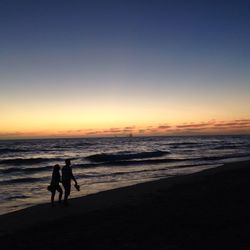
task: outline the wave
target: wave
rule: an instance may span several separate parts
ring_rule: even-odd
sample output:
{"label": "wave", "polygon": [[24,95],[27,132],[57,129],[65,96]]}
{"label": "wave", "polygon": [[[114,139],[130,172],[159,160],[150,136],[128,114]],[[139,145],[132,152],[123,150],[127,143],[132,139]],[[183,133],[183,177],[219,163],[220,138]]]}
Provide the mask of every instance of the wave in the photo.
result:
{"label": "wave", "polygon": [[113,153],[107,154],[109,153],[96,154],[85,157],[85,159],[86,159],[93,162],[113,162],[129,160],[135,159],[139,159],[152,158],[161,157],[171,153],[168,151],[162,151],[156,150],[158,151],[153,151],[134,153],[127,153],[121,152]]}
{"label": "wave", "polygon": [[46,166],[44,167],[27,168],[19,168],[15,167],[11,168],[3,169],[0,170],[0,173],[9,174],[7,173],[23,172],[28,173],[45,171],[50,170],[52,170],[53,167],[51,166]]}
{"label": "wave", "polygon": [[192,158],[182,158],[154,159],[128,160],[122,160],[101,162],[88,164],[82,164],[74,165],[75,167],[82,168],[80,167],[89,168],[93,167],[110,166],[121,166],[140,165],[146,165],[170,163],[180,162],[182,163],[187,162],[192,162],[193,167],[196,163],[194,162],[208,161],[206,162],[213,161],[217,161],[227,159],[237,158],[246,157],[250,157],[250,156],[249,152],[245,154],[235,154],[219,156],[208,156]]}
{"label": "wave", "polygon": [[200,144],[200,142],[175,142],[173,143],[169,143],[165,145],[191,145]]}
{"label": "wave", "polygon": [[71,146],[77,147],[90,146],[94,144],[90,142],[81,142],[79,143],[75,143]]}
{"label": "wave", "polygon": [[0,154],[11,153],[27,152],[31,151],[30,150],[24,149],[19,149],[5,148],[1,148],[0,150]]}
{"label": "wave", "polygon": [[9,168],[7,169],[1,169],[0,172],[2,173],[6,173],[6,174],[15,172],[19,172],[23,170],[19,168]]}
{"label": "wave", "polygon": [[74,143],[70,144],[58,145],[51,146],[52,150],[63,150],[73,148],[84,147],[93,145],[93,143],[85,142],[81,142],[83,143]]}
{"label": "wave", "polygon": [[[86,163],[80,164],[73,164],[73,169],[93,168],[106,166],[105,167],[123,166],[146,165],[154,165],[161,164],[176,163],[181,162],[181,164],[191,162],[192,166],[195,166],[196,162],[201,162],[218,161],[228,159],[246,157],[250,157],[250,156],[249,152],[245,154],[234,154],[218,156],[209,156],[190,158],[173,158],[165,159],[167,158],[161,159],[143,159],[121,160],[101,162]],[[30,174],[38,172],[52,171],[53,166],[51,164],[50,166],[34,167],[25,167],[27,168],[19,167],[11,167],[4,169],[0,169],[0,173],[4,174],[21,173]]]}
{"label": "wave", "polygon": [[183,161],[187,160],[185,159],[148,159],[146,160],[142,160],[126,161],[122,161],[108,162],[101,164],[104,165],[117,165],[122,166],[133,165],[154,164],[167,163]]}
{"label": "wave", "polygon": [[104,167],[102,166],[109,167],[120,166],[145,165],[155,164],[168,163],[180,162],[189,161],[186,159],[148,159],[146,160],[127,160],[121,161],[103,162],[98,163],[80,164],[75,164],[74,163],[73,168],[79,168],[79,169],[83,168],[87,168]]}
{"label": "wave", "polygon": [[77,177],[80,178],[92,178],[109,177],[113,177],[123,175],[128,175],[141,173],[152,172],[156,172],[164,170],[168,170],[170,168],[168,167],[163,167],[165,168],[149,169],[138,170],[127,172],[129,171],[121,171],[113,173],[100,174],[96,173],[90,174],[78,174]]}
{"label": "wave", "polygon": [[248,153],[242,153],[240,154],[241,153],[237,154],[224,155],[220,156],[208,156],[197,158],[190,159],[193,160],[208,161],[213,161],[227,159],[239,158],[246,157],[250,157],[250,154]]}
{"label": "wave", "polygon": [[170,166],[172,167],[167,166],[159,168],[153,169],[147,169],[131,171],[130,172],[126,171],[118,171],[120,172],[101,174],[97,173],[79,174],[76,176],[79,178],[85,178],[87,179],[105,177],[113,177],[125,175],[137,174],[150,172],[155,172],[164,171],[172,169],[190,168],[197,167],[197,168],[202,166],[216,166],[213,164],[205,164],[207,165],[201,164],[183,164],[185,165],[175,166]]}
{"label": "wave", "polygon": [[4,199],[7,200],[11,200],[22,199],[26,199],[30,197],[31,196],[21,195],[14,195],[16,196],[11,196]]}
{"label": "wave", "polygon": [[197,143],[193,143],[189,142],[191,143],[171,143],[166,145],[171,147],[170,148],[174,149],[183,148],[193,148],[191,149],[196,148],[202,146],[206,146],[206,144]]}
{"label": "wave", "polygon": [[212,148],[216,150],[221,150],[234,149],[239,147],[239,145],[223,145],[225,146],[221,145],[223,146],[219,146]]}
{"label": "wave", "polygon": [[48,179],[45,177],[40,178],[36,177],[23,177],[25,178],[21,178],[8,180],[1,181],[0,184],[11,184],[26,183],[33,183],[42,181]]}
{"label": "wave", "polygon": [[10,159],[0,160],[0,164],[5,164],[22,165],[31,165],[45,162],[52,161],[61,161],[64,159],[58,158],[12,158],[14,159]]}
{"label": "wave", "polygon": [[[76,164],[73,165],[73,169],[77,168],[81,169],[82,168],[90,168],[106,166],[111,166],[109,167],[116,166],[125,166],[134,165],[153,164],[168,163],[182,161],[187,160],[185,159],[149,159],[147,160],[143,160],[125,161],[105,162],[98,163]],[[43,167],[33,167],[35,168],[30,167],[24,168],[12,167],[5,169],[0,169],[0,173],[6,174],[19,173],[26,173],[26,174],[39,172],[48,171],[52,171],[53,166],[45,166]]]}

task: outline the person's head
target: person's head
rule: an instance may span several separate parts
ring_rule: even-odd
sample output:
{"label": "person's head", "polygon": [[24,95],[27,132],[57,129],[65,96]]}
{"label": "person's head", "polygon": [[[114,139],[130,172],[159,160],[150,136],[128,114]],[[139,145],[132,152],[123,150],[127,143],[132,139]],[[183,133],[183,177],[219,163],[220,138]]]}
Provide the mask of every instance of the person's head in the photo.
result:
{"label": "person's head", "polygon": [[53,171],[58,172],[59,172],[60,168],[61,167],[57,164],[56,164],[53,169]]}
{"label": "person's head", "polygon": [[71,165],[71,163],[70,159],[66,159],[65,162],[66,165],[69,166]]}

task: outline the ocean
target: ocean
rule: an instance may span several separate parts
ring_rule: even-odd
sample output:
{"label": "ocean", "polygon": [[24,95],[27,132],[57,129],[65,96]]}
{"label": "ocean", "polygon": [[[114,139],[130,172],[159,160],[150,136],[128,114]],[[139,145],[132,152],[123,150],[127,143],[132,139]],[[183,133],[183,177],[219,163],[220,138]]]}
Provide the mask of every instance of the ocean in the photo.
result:
{"label": "ocean", "polygon": [[71,159],[73,172],[81,188],[80,193],[73,189],[70,197],[76,197],[111,189],[159,179],[188,174],[215,167],[228,162],[250,160],[250,135],[240,136],[208,136],[144,137],[104,138],[62,139],[5,140],[0,141],[0,214],[6,213],[37,204],[50,201],[50,194],[47,190],[51,177],[53,165],[58,164],[63,167],[65,159]]}

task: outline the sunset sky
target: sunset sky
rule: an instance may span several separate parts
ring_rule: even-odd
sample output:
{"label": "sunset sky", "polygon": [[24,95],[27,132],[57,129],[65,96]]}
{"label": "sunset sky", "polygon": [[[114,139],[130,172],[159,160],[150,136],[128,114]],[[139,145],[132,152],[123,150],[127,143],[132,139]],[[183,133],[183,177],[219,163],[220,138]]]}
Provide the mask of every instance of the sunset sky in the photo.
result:
{"label": "sunset sky", "polygon": [[217,134],[250,133],[250,2],[242,0],[202,0],[126,1],[93,0],[89,1],[71,0],[66,1],[44,0],[0,0],[0,139],[17,138],[126,135],[132,133],[136,135]]}

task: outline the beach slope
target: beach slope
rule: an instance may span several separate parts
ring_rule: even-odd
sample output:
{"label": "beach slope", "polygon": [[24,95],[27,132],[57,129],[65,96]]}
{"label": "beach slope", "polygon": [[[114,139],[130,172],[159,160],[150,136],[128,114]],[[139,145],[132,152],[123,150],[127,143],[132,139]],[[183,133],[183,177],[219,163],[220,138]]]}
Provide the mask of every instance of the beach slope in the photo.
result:
{"label": "beach slope", "polygon": [[228,249],[250,249],[250,239],[249,235],[250,221],[250,162],[229,163],[217,168],[186,176],[176,177],[140,184],[134,186],[112,190],[71,200],[70,207],[57,206],[52,209],[49,204],[43,204],[8,214],[0,216],[0,231],[1,249],[120,249]]}

